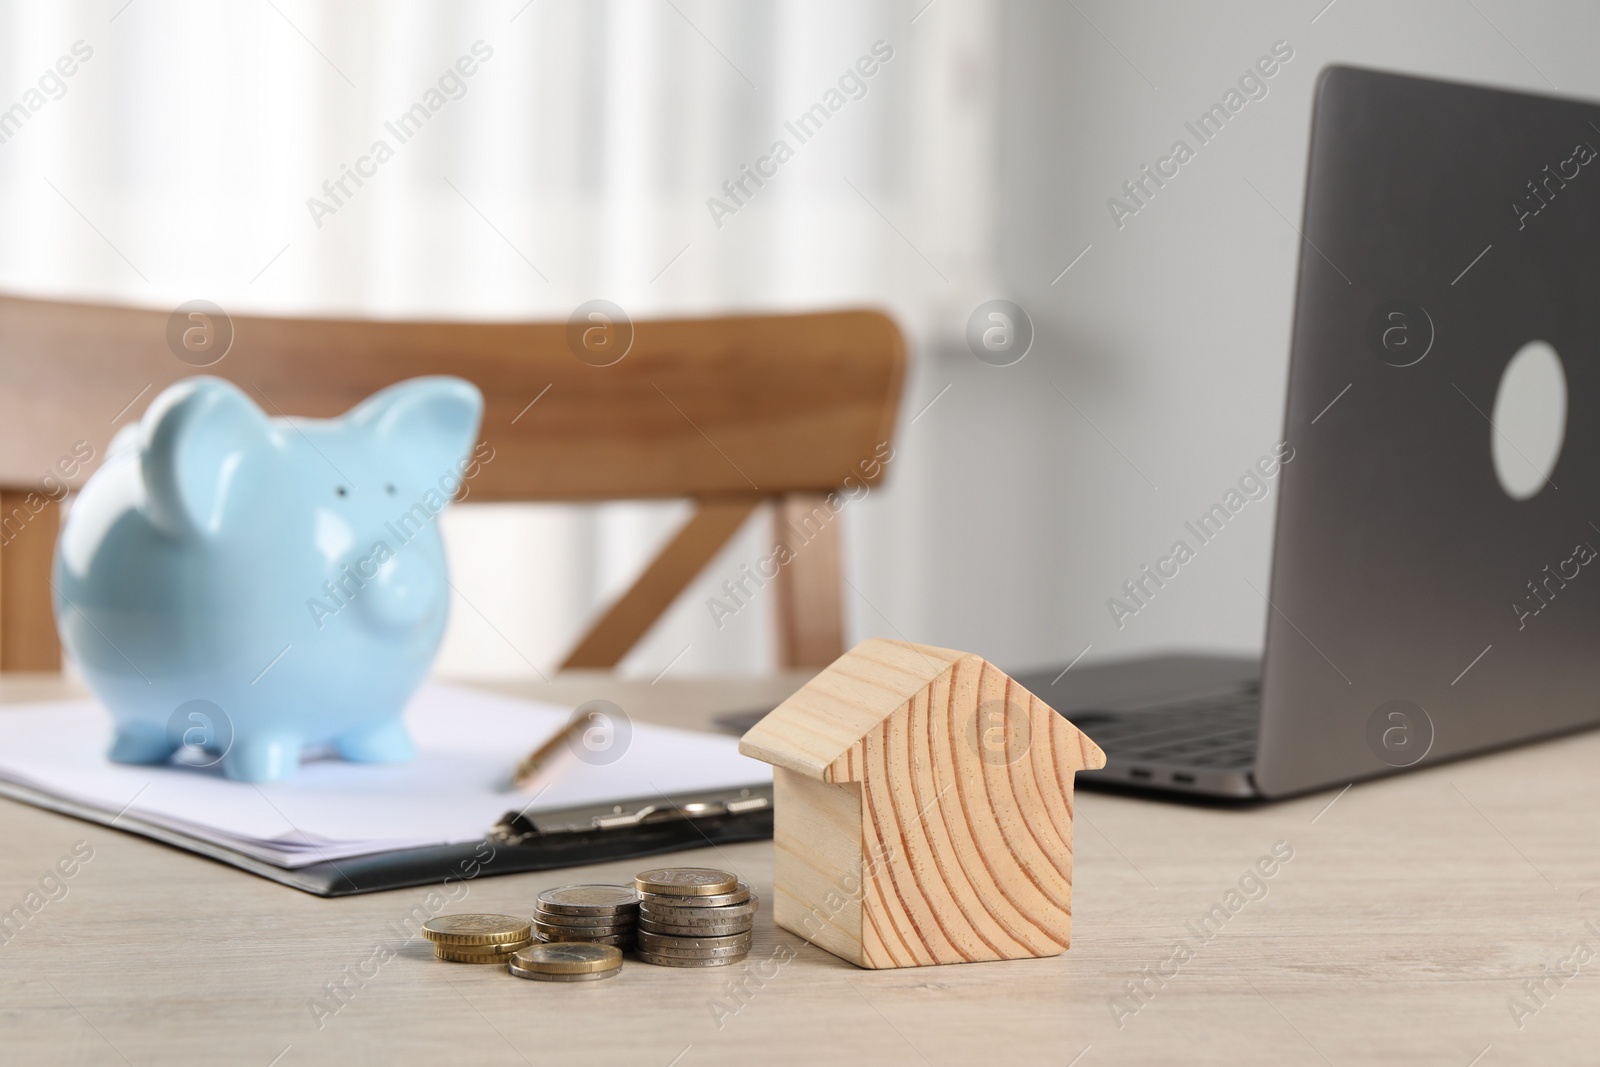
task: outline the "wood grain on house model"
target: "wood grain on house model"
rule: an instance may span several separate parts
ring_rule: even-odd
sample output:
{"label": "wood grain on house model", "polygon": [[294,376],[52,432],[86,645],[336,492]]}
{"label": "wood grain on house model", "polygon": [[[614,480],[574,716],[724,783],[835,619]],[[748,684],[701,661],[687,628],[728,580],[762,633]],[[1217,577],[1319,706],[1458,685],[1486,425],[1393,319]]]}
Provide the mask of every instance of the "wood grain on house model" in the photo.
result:
{"label": "wood grain on house model", "polygon": [[893,967],[1044,956],[1063,952],[1070,942],[1072,870],[1072,792],[1076,770],[1104,766],[1102,750],[1052,709],[979,655],[874,638],[845,654],[745,735],[740,751],[776,766],[775,917],[778,924],[863,967]]}

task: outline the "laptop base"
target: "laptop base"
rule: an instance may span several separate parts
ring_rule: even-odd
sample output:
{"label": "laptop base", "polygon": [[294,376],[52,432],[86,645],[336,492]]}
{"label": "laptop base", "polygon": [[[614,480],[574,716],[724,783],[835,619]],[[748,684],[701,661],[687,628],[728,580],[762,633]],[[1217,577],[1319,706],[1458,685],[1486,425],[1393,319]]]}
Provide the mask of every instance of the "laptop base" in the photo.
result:
{"label": "laptop base", "polygon": [[1234,800],[1260,799],[1252,774],[1260,717],[1260,662],[1253,658],[1180,654],[1136,658],[1063,670],[1025,672],[1015,676],[1018,682],[1055,708],[1099,744],[1108,757],[1105,769],[1077,774],[1079,785]]}

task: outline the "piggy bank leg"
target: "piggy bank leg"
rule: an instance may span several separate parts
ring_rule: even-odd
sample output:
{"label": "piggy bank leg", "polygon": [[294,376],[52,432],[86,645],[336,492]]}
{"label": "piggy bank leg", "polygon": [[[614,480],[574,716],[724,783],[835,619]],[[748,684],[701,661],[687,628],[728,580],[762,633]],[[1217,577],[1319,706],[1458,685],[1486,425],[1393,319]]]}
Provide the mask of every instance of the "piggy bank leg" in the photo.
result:
{"label": "piggy bank leg", "polygon": [[128,764],[158,764],[166,762],[180,747],[167,737],[167,730],[142,724],[123,723],[118,725],[107,756],[111,761]]}
{"label": "piggy bank leg", "polygon": [[394,716],[378,726],[344,735],[336,740],[335,745],[339,754],[347,760],[363,762],[400,762],[416,758],[415,747],[400,718]]}
{"label": "piggy bank leg", "polygon": [[298,769],[301,745],[297,738],[269,735],[249,737],[237,737],[222,760],[224,774],[231,779],[255,782],[285,780],[293,777]]}

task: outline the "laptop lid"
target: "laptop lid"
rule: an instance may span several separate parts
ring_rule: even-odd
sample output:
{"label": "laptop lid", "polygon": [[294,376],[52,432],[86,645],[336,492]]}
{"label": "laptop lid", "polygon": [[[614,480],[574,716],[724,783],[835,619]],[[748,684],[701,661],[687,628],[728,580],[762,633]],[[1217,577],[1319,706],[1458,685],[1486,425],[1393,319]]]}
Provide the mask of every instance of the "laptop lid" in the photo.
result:
{"label": "laptop lid", "polygon": [[1586,103],[1333,66],[1322,73],[1314,110],[1284,437],[1295,451],[1282,473],[1271,580],[1256,782],[1267,796],[1280,797],[1600,722],[1600,328],[1600,109]]}

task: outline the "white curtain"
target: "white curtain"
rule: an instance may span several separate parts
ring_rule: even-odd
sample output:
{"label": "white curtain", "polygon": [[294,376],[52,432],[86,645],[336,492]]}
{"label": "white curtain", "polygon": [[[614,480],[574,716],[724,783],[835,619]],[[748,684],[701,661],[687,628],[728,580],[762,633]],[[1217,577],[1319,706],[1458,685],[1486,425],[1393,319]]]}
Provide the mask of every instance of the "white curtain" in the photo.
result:
{"label": "white curtain", "polygon": [[[601,296],[640,316],[873,304],[895,312],[916,350],[960,328],[967,310],[993,293],[998,19],[991,3],[618,0],[611,2],[358,3],[272,0],[58,3],[0,3],[0,109],[0,233],[0,287],[12,292],[167,306],[202,297],[233,311],[495,319],[563,319],[580,302]],[[516,676],[550,671],[596,611],[625,586],[685,514],[683,505],[625,503],[595,507],[466,506],[447,516],[445,532],[460,592],[439,668],[447,673]],[[764,670],[773,664],[770,608],[716,630],[704,605],[707,593],[767,548],[766,518],[750,525],[624,665],[632,673]],[[847,574],[883,565],[914,537],[928,492],[906,469],[890,471],[896,506],[871,498],[847,522]],[[864,593],[849,608],[855,633],[897,631]],[[939,388],[913,372],[902,427]],[[769,174],[760,187],[743,175],[746,165]]]}

